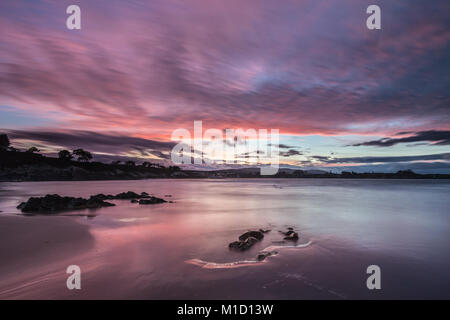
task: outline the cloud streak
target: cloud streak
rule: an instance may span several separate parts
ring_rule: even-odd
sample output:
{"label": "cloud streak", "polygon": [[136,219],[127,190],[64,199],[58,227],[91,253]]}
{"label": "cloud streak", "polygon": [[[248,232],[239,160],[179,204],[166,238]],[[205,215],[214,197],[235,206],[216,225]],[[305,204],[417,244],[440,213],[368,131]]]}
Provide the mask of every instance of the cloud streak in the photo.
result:
{"label": "cloud streak", "polygon": [[[369,141],[361,143],[353,144],[353,146],[368,146],[389,147],[401,143],[425,142],[424,141],[432,143],[434,145],[450,145],[450,131],[428,130],[430,131],[421,131],[405,137],[397,138],[384,138],[382,139]],[[397,134],[399,135],[410,134],[410,132],[401,132]]]}
{"label": "cloud streak", "polygon": [[[286,132],[298,134],[335,134],[357,132],[381,132],[390,130],[388,123],[398,121],[396,128],[414,126],[426,129],[438,126],[447,129],[449,121],[448,70],[450,28],[446,13],[450,7],[447,1],[437,1],[432,7],[418,1],[382,1],[384,22],[383,37],[364,28],[365,7],[357,1],[334,3],[326,1],[310,1],[277,3],[270,1],[210,1],[190,1],[175,4],[167,1],[153,1],[149,4],[102,1],[79,1],[88,19],[79,33],[71,33],[62,28],[65,16],[56,12],[64,12],[62,5],[38,1],[25,4],[2,4],[0,20],[1,39],[0,64],[0,97],[23,110],[61,111],[60,124],[66,128],[102,131],[123,130],[167,137],[174,128],[187,126],[200,119],[217,128],[234,127],[279,128]],[[48,21],[44,23],[31,16],[35,9],[45,12]]]}
{"label": "cloud streak", "polygon": [[123,135],[116,133],[105,134],[89,131],[68,131],[64,132],[42,131],[6,130],[6,132],[12,139],[21,140],[28,140],[30,144],[36,143],[46,145],[47,147],[72,149],[82,148],[99,153],[146,157],[153,155],[159,158],[167,159],[170,152],[175,144],[174,142],[167,142],[151,140],[137,137],[132,137]]}
{"label": "cloud streak", "polygon": [[[103,156],[155,157],[165,159],[172,145],[169,141],[172,131],[178,128],[192,129],[194,120],[202,120],[205,128],[280,129],[280,134],[299,138],[282,141],[280,154],[288,162],[319,163],[327,160],[328,151],[347,152],[350,146],[391,147],[407,143],[417,143],[408,155],[432,153],[422,143],[428,143],[435,152],[443,152],[439,148],[449,144],[450,106],[450,22],[448,18],[450,3],[445,0],[435,0],[432,6],[420,0],[377,1],[382,8],[382,31],[369,31],[365,26],[367,4],[357,0],[333,2],[322,0],[285,1],[259,0],[120,1],[116,0],[76,1],[82,9],[82,30],[70,31],[65,28],[65,2],[6,0],[0,2],[0,114],[4,128],[9,128],[15,145],[22,140],[59,147],[71,148],[82,147]],[[328,137],[332,143],[308,145],[313,149],[298,148],[307,134]],[[357,158],[359,150],[346,153],[347,158]],[[304,156],[308,150],[319,156],[313,158]],[[356,136],[356,140],[344,140],[347,135]],[[342,137],[342,142],[329,136]],[[391,149],[385,148],[387,158]],[[363,137],[368,135],[382,139]]]}

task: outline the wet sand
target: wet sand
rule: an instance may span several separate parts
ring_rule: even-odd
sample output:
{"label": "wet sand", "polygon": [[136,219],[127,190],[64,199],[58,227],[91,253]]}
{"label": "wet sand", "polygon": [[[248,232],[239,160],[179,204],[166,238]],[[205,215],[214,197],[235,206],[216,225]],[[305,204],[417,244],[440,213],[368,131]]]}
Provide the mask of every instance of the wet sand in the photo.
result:
{"label": "wet sand", "polygon": [[[278,255],[267,258],[266,262],[227,267],[227,263],[219,263],[219,268],[205,268],[188,260],[182,260],[191,254],[184,251],[170,251],[170,243],[164,244],[166,233],[153,229],[152,235],[143,236],[141,228],[117,230],[111,234],[105,230],[95,234],[96,245],[86,225],[79,223],[70,217],[0,217],[0,231],[11,240],[0,245],[1,260],[9,262],[1,266],[0,299],[395,299],[404,298],[421,299],[450,297],[448,277],[438,282],[433,274],[446,272],[433,266],[426,268],[413,259],[358,249],[350,243],[345,243],[333,238],[313,238],[308,246],[278,248]],[[366,288],[366,267],[374,263],[379,264],[383,272],[381,291],[371,291]],[[64,270],[72,263],[79,264],[82,270],[82,290],[68,290],[65,285],[67,275]],[[252,259],[259,248],[248,252],[230,253],[229,258]],[[261,242],[261,248],[271,243],[273,236]],[[165,253],[170,253],[170,259],[157,259]],[[145,264],[149,269],[142,269]]]}
{"label": "wet sand", "polygon": [[[450,278],[448,200],[449,182],[373,181],[249,181],[245,180],[221,181],[152,181],[89,182],[27,183],[0,184],[0,283],[0,299],[396,299],[415,298],[420,299],[450,299]],[[31,195],[54,193],[83,196],[102,192],[114,194],[125,190],[154,192],[156,196],[173,195],[174,203],[144,206],[114,199],[115,207],[72,212],[77,215],[93,213],[96,217],[74,216],[19,216],[15,206]],[[249,229],[273,229],[261,240],[246,252],[232,252],[227,244]],[[81,290],[68,290],[66,286],[66,267],[72,264],[79,265],[82,271]],[[367,267],[373,264],[381,266],[381,291],[371,291],[366,288]],[[301,237],[296,245],[309,244],[294,248],[279,248],[282,237],[277,230],[285,230],[292,225]],[[239,263],[254,260],[259,252],[269,247],[278,251],[277,255],[269,257],[262,263]],[[274,183],[283,184],[283,189],[273,188]]]}
{"label": "wet sand", "polygon": [[39,290],[33,292],[33,288],[57,278],[62,279],[66,277],[65,271],[72,258],[93,248],[94,240],[89,230],[89,226],[79,223],[74,217],[41,216],[0,215],[0,232],[2,240],[0,242],[0,298],[48,298],[46,295],[40,296]]}

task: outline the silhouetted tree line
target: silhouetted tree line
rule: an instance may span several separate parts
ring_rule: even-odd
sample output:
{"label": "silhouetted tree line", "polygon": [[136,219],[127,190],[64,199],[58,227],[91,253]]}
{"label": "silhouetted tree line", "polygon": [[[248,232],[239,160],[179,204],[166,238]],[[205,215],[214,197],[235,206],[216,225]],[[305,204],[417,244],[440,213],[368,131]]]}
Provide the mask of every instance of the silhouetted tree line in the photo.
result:
{"label": "silhouetted tree line", "polygon": [[58,158],[49,157],[39,154],[40,150],[36,147],[30,147],[27,151],[23,152],[11,146],[9,138],[6,134],[0,134],[0,153],[1,151],[0,164],[3,167],[17,167],[22,165],[45,164],[61,168],[71,165],[80,167],[88,170],[95,171],[109,170],[118,168],[124,171],[136,170],[141,171],[143,170],[155,172],[172,173],[181,170],[176,166],[172,166],[166,167],[146,161],[139,165],[134,161],[130,160],[123,163],[117,160],[108,164],[100,162],[90,162],[93,158],[91,152],[80,148],[70,151],[65,149],[58,152]]}
{"label": "silhouetted tree line", "polygon": [[88,151],[81,149],[76,149],[71,153],[70,151],[66,150],[62,150],[58,152],[58,158],[63,161],[71,161],[75,155],[78,157],[78,161],[85,162],[87,162],[93,158],[91,153]]}

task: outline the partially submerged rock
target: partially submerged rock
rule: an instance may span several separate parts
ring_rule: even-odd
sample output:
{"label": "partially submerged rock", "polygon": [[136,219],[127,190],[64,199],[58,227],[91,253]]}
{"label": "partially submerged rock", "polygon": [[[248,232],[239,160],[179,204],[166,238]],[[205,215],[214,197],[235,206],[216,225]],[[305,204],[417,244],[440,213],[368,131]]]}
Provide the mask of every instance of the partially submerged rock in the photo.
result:
{"label": "partially submerged rock", "polygon": [[114,206],[116,205],[97,198],[92,198],[92,197],[88,199],[72,197],[62,197],[56,194],[49,195],[49,194],[43,197],[32,197],[28,199],[28,201],[20,203],[16,208],[25,213],[53,213],[61,211],[73,210],[86,209],[94,209],[104,207]]}
{"label": "partially submerged rock", "polygon": [[287,240],[297,241],[299,238],[299,236],[297,232],[293,231],[293,228],[288,228],[288,231],[286,232],[281,231],[279,232],[286,236],[282,239]]}
{"label": "partially submerged rock", "polygon": [[239,236],[239,240],[244,241],[248,238],[251,237],[253,237],[259,240],[263,239],[264,235],[263,232],[259,231],[249,231]]}
{"label": "partially submerged rock", "polygon": [[288,240],[297,241],[299,238],[298,233],[294,232],[292,234],[291,232],[288,236],[284,237],[284,240]]}
{"label": "partially submerged rock", "polygon": [[113,195],[97,194],[98,195],[93,195],[90,197],[91,199],[106,200],[110,200],[114,199],[114,196]]}
{"label": "partially submerged rock", "polygon": [[149,193],[143,192],[140,194],[136,193],[132,191],[126,191],[128,192],[123,192],[116,195],[111,195],[99,194],[91,196],[91,198],[93,198],[103,200],[111,200],[115,199],[120,200],[128,200],[150,198]]}
{"label": "partially submerged rock", "polygon": [[250,248],[257,242],[263,239],[264,235],[263,232],[259,231],[249,231],[239,236],[239,241],[235,241],[229,244],[229,248],[242,251],[246,250]]}
{"label": "partially submerged rock", "polygon": [[257,258],[258,261],[262,261],[266,259],[267,257],[272,256],[278,254],[278,252],[276,251],[262,251],[258,253]]}
{"label": "partially submerged rock", "polygon": [[161,198],[150,196],[147,198],[139,200],[139,204],[143,205],[152,204],[156,204],[163,203],[167,202],[167,201]]}
{"label": "partially submerged rock", "polygon": [[137,199],[146,198],[150,196],[147,193],[143,192],[140,194],[138,194],[132,191],[127,191],[129,192],[124,192],[120,193],[115,196],[114,195],[114,199],[122,199],[126,200]]}
{"label": "partially submerged rock", "polygon": [[255,243],[259,241],[259,240],[253,237],[247,237],[245,240],[235,241],[229,244],[229,248],[238,250],[243,251],[248,249],[252,247]]}
{"label": "partially submerged rock", "polygon": [[18,209],[25,213],[38,213],[49,214],[62,211],[86,209],[94,209],[104,207],[115,206],[115,204],[105,201],[106,200],[111,200],[115,199],[124,200],[129,200],[134,203],[145,204],[154,204],[167,202],[166,200],[151,196],[145,192],[139,194],[129,191],[113,195],[97,194],[91,196],[87,199],[79,197],[63,197],[57,194],[48,194],[43,197],[32,197],[18,205],[17,208]]}

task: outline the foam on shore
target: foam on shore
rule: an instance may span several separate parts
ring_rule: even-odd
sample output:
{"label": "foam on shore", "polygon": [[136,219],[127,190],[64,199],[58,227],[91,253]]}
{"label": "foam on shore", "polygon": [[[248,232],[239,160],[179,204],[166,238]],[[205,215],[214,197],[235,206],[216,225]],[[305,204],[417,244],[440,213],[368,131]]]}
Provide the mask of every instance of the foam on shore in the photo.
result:
{"label": "foam on shore", "polygon": [[231,262],[222,263],[210,262],[199,259],[195,259],[185,260],[186,263],[195,265],[205,269],[229,269],[243,267],[260,265],[267,262],[269,257],[277,255],[277,251],[288,248],[305,248],[311,245],[313,241],[308,241],[307,243],[303,244],[288,246],[269,246],[260,252],[271,252],[272,254],[266,257],[264,260],[260,261],[252,259],[253,260],[243,260]]}

